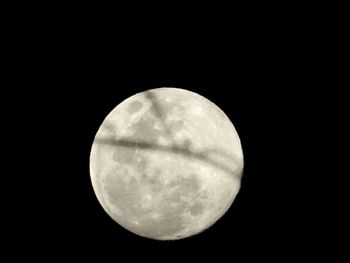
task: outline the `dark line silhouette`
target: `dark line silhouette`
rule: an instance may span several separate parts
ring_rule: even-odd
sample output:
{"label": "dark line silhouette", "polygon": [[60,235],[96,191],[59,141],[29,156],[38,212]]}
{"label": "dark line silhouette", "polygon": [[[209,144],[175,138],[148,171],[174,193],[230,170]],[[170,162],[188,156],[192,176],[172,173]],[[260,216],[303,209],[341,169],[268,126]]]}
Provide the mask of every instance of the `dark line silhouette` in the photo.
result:
{"label": "dark line silhouette", "polygon": [[165,110],[162,110],[157,98],[151,91],[147,91],[146,93],[145,91],[145,96],[152,104],[152,105],[151,109],[155,117],[160,120],[161,124],[162,125],[165,132],[170,139],[173,140],[173,133],[166,124],[165,118],[166,114],[167,113],[163,111]]}
{"label": "dark line silhouette", "polygon": [[[150,150],[155,151],[160,151],[187,156],[204,162],[214,166],[234,176],[235,174],[234,172],[238,169],[240,169],[239,163],[236,157],[235,158],[232,156],[219,150],[211,150],[209,149],[198,152],[194,152],[185,147],[177,145],[170,146],[166,146],[139,141],[133,141],[126,139],[121,139],[117,140],[112,138],[95,138],[95,143],[100,144],[108,145],[112,146],[131,147]],[[228,160],[237,164],[237,169],[234,169],[231,168],[211,158],[210,155],[211,151],[212,151],[219,155],[223,156],[228,159]],[[238,173],[237,176],[241,176]]]}
{"label": "dark line silhouette", "polygon": [[[223,149],[213,148],[208,148],[198,152],[190,151],[190,141],[185,141],[181,144],[173,142],[174,135],[172,131],[166,123],[166,116],[167,112],[164,111],[158,101],[158,98],[150,91],[145,92],[145,96],[152,104],[151,110],[155,118],[159,120],[167,137],[172,141],[172,146],[165,146],[157,144],[154,144],[142,141],[136,141],[126,138],[122,139],[106,138],[95,138],[95,143],[113,146],[117,146],[143,149],[155,151],[160,151],[182,155],[207,163],[220,169],[232,175],[240,176],[240,173],[234,173],[241,168],[237,157],[227,153]],[[237,168],[233,169],[226,165],[214,159],[217,157],[222,158],[227,162],[230,162],[236,164]],[[114,129],[111,123],[106,122],[102,125],[113,134],[114,133]]]}

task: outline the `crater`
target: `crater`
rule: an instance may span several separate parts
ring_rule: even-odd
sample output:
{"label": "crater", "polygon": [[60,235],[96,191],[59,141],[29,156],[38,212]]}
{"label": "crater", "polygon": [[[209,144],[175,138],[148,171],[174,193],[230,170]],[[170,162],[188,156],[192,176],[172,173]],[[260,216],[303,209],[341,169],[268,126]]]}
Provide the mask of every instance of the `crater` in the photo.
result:
{"label": "crater", "polygon": [[143,105],[142,102],[135,100],[137,101],[133,101],[127,108],[127,112],[130,114],[133,114],[137,112],[141,109]]}

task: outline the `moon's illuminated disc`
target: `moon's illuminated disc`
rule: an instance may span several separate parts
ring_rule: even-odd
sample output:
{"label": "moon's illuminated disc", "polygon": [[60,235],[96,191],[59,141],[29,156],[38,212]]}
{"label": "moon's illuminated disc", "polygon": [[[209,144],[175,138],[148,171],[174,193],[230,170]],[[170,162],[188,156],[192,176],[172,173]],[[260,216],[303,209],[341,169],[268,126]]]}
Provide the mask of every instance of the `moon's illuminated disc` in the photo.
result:
{"label": "moon's illuminated disc", "polygon": [[179,239],[198,234],[212,225],[227,211],[238,193],[243,169],[243,155],[239,137],[234,127],[226,115],[214,104],[202,96],[186,90],[174,88],[159,88],[139,93],[128,98],[113,109],[103,122],[96,135],[92,146],[90,158],[90,170],[93,187],[99,202],[110,217],[127,230],[144,237],[161,240]]}

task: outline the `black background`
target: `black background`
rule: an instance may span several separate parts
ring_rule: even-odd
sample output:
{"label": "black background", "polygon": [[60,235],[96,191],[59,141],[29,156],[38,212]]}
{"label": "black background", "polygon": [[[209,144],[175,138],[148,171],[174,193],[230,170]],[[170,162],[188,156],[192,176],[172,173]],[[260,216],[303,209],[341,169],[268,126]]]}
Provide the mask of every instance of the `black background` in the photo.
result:
{"label": "black background", "polygon": [[[299,180],[295,180],[295,175],[303,176],[302,160],[298,159],[299,166],[292,165],[290,157],[300,150],[296,144],[299,128],[295,115],[296,99],[301,95],[298,90],[275,87],[281,78],[260,68],[259,71],[250,70],[245,74],[232,70],[232,75],[203,75],[202,79],[190,80],[177,80],[174,76],[172,80],[148,79],[137,80],[132,76],[126,79],[121,78],[116,74],[112,74],[106,79],[104,74],[99,71],[80,72],[81,76],[67,79],[67,83],[55,89],[50,98],[46,98],[47,107],[39,111],[47,122],[49,144],[43,149],[42,154],[47,161],[45,168],[47,172],[41,182],[36,205],[41,216],[35,222],[43,239],[46,248],[60,254],[67,255],[75,254],[80,255],[85,251],[104,254],[113,259],[109,253],[120,255],[125,253],[131,258],[163,258],[175,253],[174,257],[191,256],[203,258],[210,255],[217,257],[232,255],[245,258],[257,255],[275,255],[289,253],[297,247],[293,241],[301,230],[302,214],[302,206],[297,202],[301,192]],[[241,189],[231,208],[217,223],[201,234],[179,241],[156,241],[136,236],[116,224],[103,210],[96,198],[91,184],[89,172],[89,154],[94,137],[105,116],[120,102],[137,92],[164,86],[182,88],[196,92],[210,99],[224,111],[234,124],[240,136],[244,153],[245,165]],[[300,239],[299,246],[304,243]]]}
{"label": "black background", "polygon": [[[217,261],[227,258],[234,260],[238,258],[274,258],[281,260],[286,257],[290,258],[310,250],[310,241],[315,238],[315,223],[307,216],[314,207],[314,199],[305,198],[305,185],[312,175],[308,167],[312,161],[308,149],[316,135],[307,128],[315,119],[314,103],[320,91],[315,92],[313,80],[324,77],[313,66],[322,60],[313,42],[308,40],[308,33],[299,32],[299,38],[293,38],[285,26],[271,30],[258,24],[244,26],[242,30],[229,35],[225,30],[202,31],[194,30],[182,36],[163,33],[157,38],[149,33],[135,35],[131,29],[126,35],[115,29],[112,34],[93,27],[66,26],[66,31],[58,33],[56,25],[36,34],[32,31],[27,35],[25,49],[18,49],[20,66],[24,73],[13,79],[24,82],[24,89],[15,96],[14,107],[25,106],[20,118],[30,145],[22,158],[26,170],[21,188],[25,198],[21,195],[18,202],[23,203],[16,228],[21,229],[14,242],[29,246],[28,253],[68,258],[74,256],[88,259],[94,255],[120,261],[125,255],[128,260],[152,260],[187,259],[202,260],[211,257]],[[213,226],[201,234],[179,241],[157,241],[136,236],[116,224],[103,210],[94,194],[89,175],[89,154],[94,137],[105,116],[118,104],[135,93],[158,87],[173,87],[186,89],[199,93],[219,106],[232,121],[241,139],[245,163],[241,189],[235,201],[227,213]]]}

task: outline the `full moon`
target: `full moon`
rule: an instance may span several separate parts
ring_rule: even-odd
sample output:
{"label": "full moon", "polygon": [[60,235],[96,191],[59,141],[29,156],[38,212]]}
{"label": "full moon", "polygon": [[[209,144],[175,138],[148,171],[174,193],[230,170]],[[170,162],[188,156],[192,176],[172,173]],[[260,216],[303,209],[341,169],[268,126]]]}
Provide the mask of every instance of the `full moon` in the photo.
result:
{"label": "full moon", "polygon": [[233,202],[239,190],[243,171],[243,155],[239,137],[232,123],[222,110],[203,96],[187,90],[175,88],[157,88],[138,93],[126,99],[114,108],[103,121],[95,136],[90,155],[90,172],[93,188],[102,207],[111,218],[126,230],[143,237],[159,240],[171,240],[180,239],[195,235],[206,230],[225,214]]}

